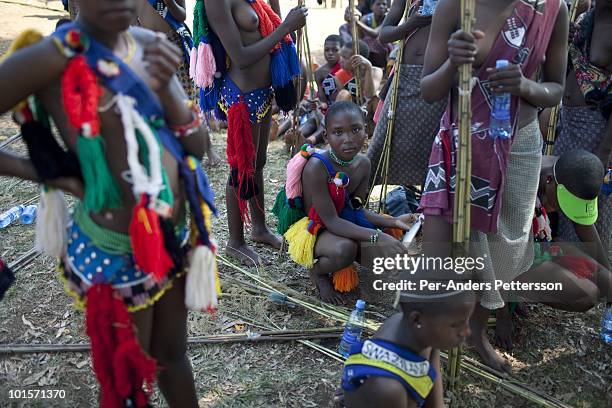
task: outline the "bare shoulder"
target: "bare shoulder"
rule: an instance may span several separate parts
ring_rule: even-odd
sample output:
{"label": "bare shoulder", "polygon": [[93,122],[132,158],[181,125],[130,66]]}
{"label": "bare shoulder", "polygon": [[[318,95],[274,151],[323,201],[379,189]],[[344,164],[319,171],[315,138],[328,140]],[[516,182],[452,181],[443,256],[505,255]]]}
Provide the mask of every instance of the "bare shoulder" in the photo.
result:
{"label": "bare shoulder", "polygon": [[326,178],[326,169],[322,161],[315,157],[311,157],[306,164],[303,170],[302,176],[303,183],[310,184],[314,182],[317,183],[321,180]]}
{"label": "bare shoulder", "polygon": [[315,78],[318,82],[319,81],[323,79],[328,75],[329,71],[329,70],[326,65],[322,65],[324,66],[321,66],[315,70]]}
{"label": "bare shoulder", "polygon": [[372,72],[373,78],[382,78],[383,76],[383,71],[381,68],[377,67],[372,67]]}
{"label": "bare shoulder", "polygon": [[436,12],[432,24],[436,21],[441,24],[445,26],[451,26],[452,31],[454,31],[454,28],[458,26],[460,18],[460,6],[461,2],[454,0],[440,0],[436,8]]}
{"label": "bare shoulder", "polygon": [[367,169],[369,170],[371,166],[371,162],[369,158],[366,154],[360,153],[356,156],[356,160],[358,168],[363,169]]}
{"label": "bare shoulder", "polygon": [[387,408],[410,408],[417,407],[416,402],[408,397],[406,390],[400,382],[394,379],[383,377],[373,377],[368,379],[355,391],[346,393],[345,397],[348,407],[353,408],[369,407],[374,406],[379,406]]}

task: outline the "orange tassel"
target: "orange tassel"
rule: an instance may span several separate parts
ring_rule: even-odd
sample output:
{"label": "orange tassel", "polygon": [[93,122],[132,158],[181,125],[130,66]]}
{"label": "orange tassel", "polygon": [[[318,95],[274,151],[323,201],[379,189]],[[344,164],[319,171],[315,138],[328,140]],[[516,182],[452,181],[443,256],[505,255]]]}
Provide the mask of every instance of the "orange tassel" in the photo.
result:
{"label": "orange tassel", "polygon": [[401,239],[405,231],[401,229],[397,228],[386,228],[383,232],[391,236],[396,239]]}
{"label": "orange tassel", "polygon": [[332,278],[334,287],[337,291],[345,293],[350,292],[356,288],[359,284],[359,278],[356,267],[353,264],[347,267],[337,271],[333,274]]}
{"label": "orange tassel", "polygon": [[[390,227],[384,229],[384,233],[388,234],[396,239],[400,240],[405,232],[404,230],[398,228],[394,228]],[[383,214],[384,217],[391,218],[392,216],[387,214]]]}
{"label": "orange tassel", "polygon": [[158,214],[149,208],[147,196],[143,194],[140,201],[134,208],[129,231],[132,246],[133,254],[136,264],[147,273],[152,274],[157,282],[161,282],[168,272],[174,266],[172,260],[166,250]]}

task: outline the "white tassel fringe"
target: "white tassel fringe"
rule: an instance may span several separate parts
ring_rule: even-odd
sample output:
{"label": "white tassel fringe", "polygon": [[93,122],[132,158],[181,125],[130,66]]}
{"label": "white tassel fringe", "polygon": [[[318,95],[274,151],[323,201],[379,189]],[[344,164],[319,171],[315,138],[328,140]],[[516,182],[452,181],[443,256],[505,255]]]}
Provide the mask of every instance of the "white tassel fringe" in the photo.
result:
{"label": "white tassel fringe", "polygon": [[217,309],[218,302],[216,280],[216,260],[214,252],[206,246],[200,245],[194,249],[192,256],[191,263],[186,279],[186,283],[185,304],[188,309],[196,311],[205,311]]}
{"label": "white tassel fringe", "polygon": [[61,190],[50,190],[41,192],[36,224],[36,229],[35,248],[40,251],[49,256],[58,257],[62,256],[66,248],[68,213],[64,195]]}

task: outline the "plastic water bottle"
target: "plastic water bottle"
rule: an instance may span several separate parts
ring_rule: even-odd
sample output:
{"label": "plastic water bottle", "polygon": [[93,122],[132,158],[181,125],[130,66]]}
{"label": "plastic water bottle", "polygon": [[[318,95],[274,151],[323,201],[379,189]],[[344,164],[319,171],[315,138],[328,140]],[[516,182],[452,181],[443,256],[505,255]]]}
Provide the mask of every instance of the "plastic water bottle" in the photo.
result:
{"label": "plastic water bottle", "polygon": [[360,299],[356,303],[356,307],[352,312],[346,324],[339,347],[338,352],[346,358],[349,356],[349,352],[352,345],[359,342],[361,339],[363,325],[365,321],[365,301]]}
{"label": "plastic water bottle", "polygon": [[24,210],[20,217],[20,220],[22,224],[26,224],[27,225],[33,223],[36,217],[37,213],[37,206],[35,205],[28,205]]}
{"label": "plastic water bottle", "polygon": [[11,224],[11,223],[19,218],[26,208],[22,204],[17,206],[13,207],[0,215],[0,228],[4,228]]}
{"label": "plastic water bottle", "polygon": [[[510,115],[511,95],[508,93],[504,93],[500,94],[495,94],[492,99],[492,105],[490,123],[490,128],[489,130],[491,138],[496,139],[498,138],[503,139],[507,139],[511,137],[512,131],[512,125]],[[496,69],[500,69],[509,65],[508,60],[496,60]]]}
{"label": "plastic water bottle", "polygon": [[422,6],[419,9],[419,14],[420,14],[424,16],[431,16],[434,14],[437,3],[438,0],[423,0]]}
{"label": "plastic water bottle", "polygon": [[609,167],[604,178],[604,181],[602,187],[602,192],[607,198],[612,192],[612,167]]}
{"label": "plastic water bottle", "polygon": [[608,345],[612,346],[612,306],[608,306],[602,320],[600,336],[604,343]]}

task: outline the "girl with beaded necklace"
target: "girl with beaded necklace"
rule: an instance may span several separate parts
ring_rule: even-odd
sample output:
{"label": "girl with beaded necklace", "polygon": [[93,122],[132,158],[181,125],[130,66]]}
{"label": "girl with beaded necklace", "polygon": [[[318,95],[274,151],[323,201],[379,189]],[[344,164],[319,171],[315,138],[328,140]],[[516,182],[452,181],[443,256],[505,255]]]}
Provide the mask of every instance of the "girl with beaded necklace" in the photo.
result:
{"label": "girl with beaded necklace", "polygon": [[361,252],[368,247],[367,258],[388,257],[405,252],[403,245],[395,238],[380,230],[385,228],[392,229],[408,230],[414,219],[413,213],[394,218],[380,215],[364,209],[363,204],[367,194],[371,164],[366,155],[359,153],[365,140],[365,122],[362,111],[355,103],[341,101],[331,105],[326,117],[326,141],[330,147],[324,151],[316,151],[310,146],[303,146],[302,151],[291,160],[287,168],[287,182],[284,190],[279,193],[274,210],[279,220],[279,232],[283,233],[289,244],[289,253],[294,261],[310,269],[310,276],[323,301],[338,304],[344,301],[341,292],[351,292],[360,283],[354,263],[367,257]]}

